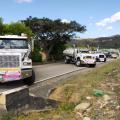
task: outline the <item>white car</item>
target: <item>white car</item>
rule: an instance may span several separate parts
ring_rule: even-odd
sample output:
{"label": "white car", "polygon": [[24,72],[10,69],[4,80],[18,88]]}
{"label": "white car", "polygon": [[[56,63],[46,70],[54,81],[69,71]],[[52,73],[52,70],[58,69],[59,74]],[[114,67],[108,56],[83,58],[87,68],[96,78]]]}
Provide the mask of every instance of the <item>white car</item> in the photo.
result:
{"label": "white car", "polygon": [[102,53],[98,53],[96,54],[95,55],[97,63],[98,62],[106,62],[106,55]]}
{"label": "white car", "polygon": [[119,56],[115,53],[112,53],[111,56],[111,58],[115,58],[115,59]]}

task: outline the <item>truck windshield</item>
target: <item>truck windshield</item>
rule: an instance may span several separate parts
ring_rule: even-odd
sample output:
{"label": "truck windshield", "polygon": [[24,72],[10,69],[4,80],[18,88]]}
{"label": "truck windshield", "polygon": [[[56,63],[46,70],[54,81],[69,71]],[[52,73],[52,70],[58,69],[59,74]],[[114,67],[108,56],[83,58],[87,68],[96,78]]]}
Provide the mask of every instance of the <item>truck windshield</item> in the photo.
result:
{"label": "truck windshield", "polygon": [[28,41],[24,39],[1,39],[0,37],[0,49],[28,49]]}

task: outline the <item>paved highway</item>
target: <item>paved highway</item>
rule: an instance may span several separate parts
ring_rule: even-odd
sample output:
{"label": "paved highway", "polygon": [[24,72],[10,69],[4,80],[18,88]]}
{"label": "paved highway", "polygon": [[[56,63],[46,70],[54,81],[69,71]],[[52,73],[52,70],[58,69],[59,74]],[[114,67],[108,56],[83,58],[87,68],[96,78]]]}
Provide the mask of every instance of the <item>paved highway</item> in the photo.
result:
{"label": "paved highway", "polygon": [[36,81],[41,81],[45,79],[60,75],[66,73],[77,70],[83,69],[85,67],[77,67],[73,64],[69,64],[59,63],[55,63],[53,64],[48,64],[36,66],[33,67],[36,75]]}

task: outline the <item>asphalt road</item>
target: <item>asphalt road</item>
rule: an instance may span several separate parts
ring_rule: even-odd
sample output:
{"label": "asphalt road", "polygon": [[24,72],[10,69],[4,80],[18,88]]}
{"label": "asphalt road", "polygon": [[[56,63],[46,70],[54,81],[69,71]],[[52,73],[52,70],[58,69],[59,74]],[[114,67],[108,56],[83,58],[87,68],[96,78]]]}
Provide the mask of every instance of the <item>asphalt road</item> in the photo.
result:
{"label": "asphalt road", "polygon": [[[74,71],[78,71],[83,69],[87,69],[87,67],[77,67],[73,64],[56,63],[55,63],[51,64],[47,64],[43,65],[35,66],[33,68],[35,72],[36,78],[36,83],[40,81],[45,81],[43,80],[49,79],[53,77],[61,75],[67,73]],[[16,82],[3,83],[5,84],[1,83],[0,84],[0,93],[7,90],[19,87],[24,85],[22,81],[14,81]],[[97,65],[102,64],[106,64],[104,63],[97,63]]]}
{"label": "asphalt road", "polygon": [[41,81],[55,76],[59,76],[59,75],[67,73],[72,71],[79,70],[83,69],[83,67],[77,67],[73,64],[69,64],[59,63],[55,63],[53,64],[48,64],[36,66],[33,67],[36,75],[36,81]]}

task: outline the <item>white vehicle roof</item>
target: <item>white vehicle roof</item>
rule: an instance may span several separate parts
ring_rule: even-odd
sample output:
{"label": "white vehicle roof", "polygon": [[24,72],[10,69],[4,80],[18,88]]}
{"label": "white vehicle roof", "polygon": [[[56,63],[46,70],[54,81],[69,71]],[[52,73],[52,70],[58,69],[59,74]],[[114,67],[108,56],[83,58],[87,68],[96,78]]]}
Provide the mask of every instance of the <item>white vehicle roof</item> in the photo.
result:
{"label": "white vehicle roof", "polygon": [[88,53],[78,53],[79,55],[84,56],[90,56],[94,57],[94,54]]}
{"label": "white vehicle roof", "polygon": [[5,36],[0,36],[0,38],[7,38],[20,39],[27,39],[27,37],[25,36],[11,35],[3,35]]}
{"label": "white vehicle roof", "polygon": [[94,53],[97,55],[106,55],[103,53]]}

